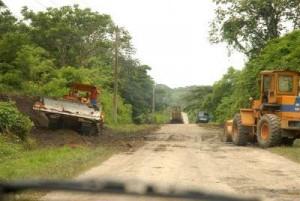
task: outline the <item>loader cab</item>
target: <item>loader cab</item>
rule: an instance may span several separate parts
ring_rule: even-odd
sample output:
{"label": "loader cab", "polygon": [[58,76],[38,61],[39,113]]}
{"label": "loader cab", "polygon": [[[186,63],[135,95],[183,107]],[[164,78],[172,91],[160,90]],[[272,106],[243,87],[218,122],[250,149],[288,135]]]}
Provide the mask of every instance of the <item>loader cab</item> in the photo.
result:
{"label": "loader cab", "polygon": [[288,96],[292,97],[298,96],[299,90],[299,73],[294,71],[280,70],[276,70],[278,71],[262,71],[261,74],[261,83],[260,102],[267,105],[270,104],[275,104],[279,105],[282,104],[282,98]]}

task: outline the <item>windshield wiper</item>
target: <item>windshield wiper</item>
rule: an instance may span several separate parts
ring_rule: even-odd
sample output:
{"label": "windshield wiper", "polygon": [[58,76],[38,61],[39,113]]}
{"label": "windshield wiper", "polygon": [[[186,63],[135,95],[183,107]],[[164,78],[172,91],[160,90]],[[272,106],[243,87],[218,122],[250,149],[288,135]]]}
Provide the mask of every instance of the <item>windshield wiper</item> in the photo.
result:
{"label": "windshield wiper", "polygon": [[0,197],[11,193],[15,193],[26,190],[49,190],[72,191],[94,193],[117,194],[124,195],[156,197],[167,198],[178,198],[196,200],[211,200],[234,201],[257,201],[261,199],[255,198],[249,198],[239,197],[228,195],[216,194],[212,193],[208,193],[204,191],[191,190],[187,190],[172,188],[165,189],[138,181],[130,182],[118,182],[109,180],[107,181],[87,180],[85,181],[72,181],[68,182],[54,181],[42,181],[20,182],[4,182],[0,183]]}

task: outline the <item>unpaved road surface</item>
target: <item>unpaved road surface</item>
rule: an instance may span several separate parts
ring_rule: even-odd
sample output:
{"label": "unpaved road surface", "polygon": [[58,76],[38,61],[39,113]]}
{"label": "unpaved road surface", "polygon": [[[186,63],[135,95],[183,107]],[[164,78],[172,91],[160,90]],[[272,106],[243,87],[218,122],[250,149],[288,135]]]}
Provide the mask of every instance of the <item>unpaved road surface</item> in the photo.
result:
{"label": "unpaved road surface", "polygon": [[[300,165],[275,154],[271,153],[267,150],[263,150],[254,145],[250,145],[246,147],[236,147],[229,144],[220,143],[217,138],[218,133],[221,132],[219,128],[206,126],[201,126],[189,124],[183,124],[181,125],[165,125],[158,131],[148,137],[146,145],[134,152],[115,155],[97,167],[95,167],[81,175],[75,179],[82,179],[89,178],[98,179],[102,178],[125,179],[138,179],[163,186],[172,185],[188,188],[204,189],[208,191],[215,191],[221,193],[257,196],[265,200],[274,200],[278,201],[293,200],[300,200]],[[132,198],[106,195],[95,195],[87,196],[87,194],[58,192],[53,192],[48,194],[41,200],[97,200],[101,201],[120,200],[137,200],[136,198]],[[159,199],[143,198],[138,200],[157,200]]]}

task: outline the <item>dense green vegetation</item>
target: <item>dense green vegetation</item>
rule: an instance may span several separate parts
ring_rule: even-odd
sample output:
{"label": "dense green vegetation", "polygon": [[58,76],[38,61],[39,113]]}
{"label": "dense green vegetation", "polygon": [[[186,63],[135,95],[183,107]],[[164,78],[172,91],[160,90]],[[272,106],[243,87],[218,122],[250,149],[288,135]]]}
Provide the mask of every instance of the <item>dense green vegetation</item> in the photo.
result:
{"label": "dense green vegetation", "polygon": [[189,101],[187,101],[183,98],[190,93],[188,92],[191,91],[197,88],[197,86],[188,86],[186,87],[181,87],[173,89],[172,90],[170,93],[170,104],[173,105],[182,105],[180,106],[185,107]]}
{"label": "dense green vegetation", "polygon": [[191,95],[186,97],[187,99],[192,98],[196,102],[190,102],[190,105],[186,109],[190,114],[198,110],[202,110],[210,112],[214,116],[214,120],[222,124],[227,119],[231,118],[236,112],[237,114],[239,108],[244,107],[249,107],[248,99],[251,97],[255,98],[259,98],[259,88],[256,84],[259,78],[259,73],[263,70],[279,69],[300,70],[300,59],[299,61],[300,53],[299,49],[300,41],[300,31],[295,31],[280,38],[271,40],[267,43],[266,47],[262,49],[261,53],[254,58],[250,59],[242,70],[236,70],[230,67],[221,80],[217,81],[212,87],[212,93],[206,90],[207,87],[201,86],[196,90],[192,91]]}
{"label": "dense green vegetation", "polygon": [[206,111],[201,108],[205,108],[203,104],[207,104],[210,102],[208,101],[202,101],[204,98],[208,100],[209,99],[212,97],[208,96],[208,95],[212,93],[212,87],[210,86],[199,86],[201,87],[196,87],[187,92],[186,93],[184,97],[183,95],[183,102],[185,102],[186,103],[184,109],[184,111],[188,113],[190,123],[191,122],[195,122],[196,120],[196,115],[200,112],[212,112],[212,110],[210,110]]}
{"label": "dense green vegetation", "polygon": [[0,135],[0,158],[2,162],[0,165],[0,180],[23,180],[35,178],[49,178],[63,179],[70,178],[82,171],[100,163],[116,152],[112,148],[104,147],[99,147],[94,149],[86,147],[79,147],[73,148],[65,146],[66,147],[54,148],[50,147],[46,148],[38,148],[36,144],[32,141],[23,142],[16,139],[13,141],[11,137],[3,136]]}
{"label": "dense green vegetation", "polygon": [[16,134],[19,138],[23,140],[27,138],[27,136],[32,128],[33,127],[33,123],[28,117],[21,114],[17,109],[14,103],[15,102],[0,102],[0,133],[11,134],[11,133]]}
{"label": "dense green vegetation", "polygon": [[[239,1],[227,0],[213,0],[216,5],[215,18],[211,23],[210,40],[213,43],[225,42],[231,51],[233,49],[245,54],[249,58],[243,69],[239,70],[230,67],[221,80],[215,82],[212,87],[204,86],[200,86],[193,90],[183,99],[188,103],[184,110],[189,113],[190,117],[194,117],[197,112],[202,111],[209,112],[213,117],[215,121],[222,124],[227,119],[232,118],[239,108],[245,107],[249,107],[248,98],[259,98],[259,88],[256,83],[260,79],[259,74],[262,70],[281,69],[300,70],[299,53],[300,31],[297,31],[300,25],[299,16],[300,15],[299,2],[294,0],[278,0],[274,1],[266,0],[243,0]],[[284,36],[281,34],[290,32],[292,30],[296,30]]]}
{"label": "dense green vegetation", "polygon": [[[151,68],[146,65],[142,65],[134,56],[134,48],[131,44],[131,37],[125,28],[118,28],[109,15],[100,14],[89,9],[81,9],[77,5],[58,8],[49,8],[45,11],[41,12],[34,12],[25,7],[21,10],[23,19],[18,19],[14,17],[1,1],[0,2],[0,87],[0,92],[14,92],[32,95],[44,95],[54,97],[61,97],[69,92],[69,88],[75,82],[95,85],[101,88],[100,98],[104,106],[104,111],[106,114],[106,123],[110,125],[113,99],[113,70],[115,59],[115,33],[119,32],[119,81],[118,114],[118,123],[131,123],[134,117],[151,112],[152,100],[152,91],[154,83],[152,79],[147,73]],[[159,105],[158,109],[164,108]]]}
{"label": "dense green vegetation", "polygon": [[299,29],[300,23],[299,17],[300,15],[300,5],[298,0],[242,0],[238,1],[234,0],[212,0],[216,4],[215,19],[211,22],[210,41],[214,43],[226,42],[229,48],[245,53],[250,58],[255,57],[259,54],[262,48],[266,45],[267,41],[278,37],[293,30]]}

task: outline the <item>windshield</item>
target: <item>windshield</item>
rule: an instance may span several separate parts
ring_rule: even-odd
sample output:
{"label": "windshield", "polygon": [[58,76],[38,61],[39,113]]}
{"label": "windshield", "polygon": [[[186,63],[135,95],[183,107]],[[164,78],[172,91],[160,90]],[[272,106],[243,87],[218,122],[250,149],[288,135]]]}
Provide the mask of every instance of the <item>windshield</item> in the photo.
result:
{"label": "windshield", "polygon": [[287,93],[291,93],[293,90],[293,76],[279,75],[278,82],[278,88],[279,92]]}

